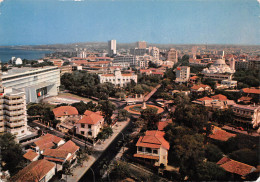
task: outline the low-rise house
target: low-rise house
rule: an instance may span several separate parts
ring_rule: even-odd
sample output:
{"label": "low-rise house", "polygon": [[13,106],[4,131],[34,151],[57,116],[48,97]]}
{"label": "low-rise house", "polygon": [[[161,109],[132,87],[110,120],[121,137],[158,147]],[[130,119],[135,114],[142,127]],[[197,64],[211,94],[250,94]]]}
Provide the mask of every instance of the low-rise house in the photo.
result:
{"label": "low-rise house", "polygon": [[170,147],[169,143],[164,139],[164,137],[165,133],[161,131],[157,131],[153,130],[154,131],[146,131],[145,136],[141,136],[138,141],[136,145],[137,147],[137,152],[138,153],[134,154],[134,157],[142,158],[151,161],[152,164],[153,162],[155,166],[159,166],[162,164],[164,164],[164,166],[167,166],[168,162],[168,151]]}
{"label": "low-rise house", "polygon": [[257,169],[253,166],[251,166],[244,163],[233,160],[225,156],[220,160],[216,163],[226,171],[233,174],[243,178],[244,177],[249,174],[255,171]]}
{"label": "low-rise house", "polygon": [[[235,116],[234,120],[237,122],[242,123],[246,125],[250,125],[252,124],[254,128],[258,128],[260,124],[260,106],[257,106],[245,105],[236,104],[232,106],[232,110],[233,110]],[[260,132],[260,128],[259,127],[258,132]]]}
{"label": "low-rise house", "polygon": [[10,181],[17,182],[30,182],[28,181],[35,182],[48,182],[55,174],[56,164],[52,162],[51,162],[44,159],[36,161],[35,161],[31,163],[27,166],[21,170],[15,175],[10,179]]}
{"label": "low-rise house", "polygon": [[30,149],[23,155],[23,157],[31,162],[34,161],[38,160],[38,159],[40,155],[34,151]]}
{"label": "low-rise house", "polygon": [[[67,161],[70,163],[75,164],[76,157],[76,153],[79,149],[79,148],[75,143],[70,140],[63,144],[65,145],[60,146],[55,149],[46,149],[43,154],[45,160],[51,161],[55,163],[60,165],[61,166]],[[61,167],[58,167],[60,168],[56,170],[61,170]]]}
{"label": "low-rise house", "polygon": [[56,136],[48,133],[48,134],[41,136],[38,140],[33,143],[31,147],[36,153],[41,154],[47,149],[53,148],[57,148],[57,147],[62,145],[66,142],[61,138]]}
{"label": "low-rise house", "polygon": [[252,99],[251,97],[250,97],[243,96],[236,101],[239,103],[250,104]]}
{"label": "low-rise house", "polygon": [[228,139],[236,136],[236,134],[230,133],[218,127],[214,126],[213,127],[212,132],[209,136],[209,138],[216,140],[223,141],[227,141]]}
{"label": "low-rise house", "polygon": [[87,110],[86,110],[82,119],[75,123],[76,129],[76,133],[90,138],[96,138],[98,134],[101,130],[103,126],[104,122],[104,118],[101,114],[100,112],[94,112]]}
{"label": "low-rise house", "polygon": [[53,112],[55,116],[55,119],[60,120],[62,123],[65,119],[70,118],[74,118],[78,116],[78,112],[76,108],[71,106],[61,106],[56,108],[55,109],[54,107]]}
{"label": "low-rise house", "polygon": [[194,84],[197,83],[198,79],[198,75],[197,77],[196,75],[189,78],[190,83]]}
{"label": "low-rise house", "polygon": [[191,93],[194,94],[200,95],[204,93],[209,93],[209,95],[212,91],[211,87],[209,85],[199,84],[197,85],[193,85],[191,88]]}
{"label": "low-rise house", "polygon": [[212,108],[213,109],[225,109],[229,108],[234,105],[237,104],[232,100],[228,100],[226,96],[219,94],[217,95],[216,95],[209,97],[205,97],[198,99],[194,101],[193,102],[193,103],[201,105]]}
{"label": "low-rise house", "polygon": [[258,88],[259,89],[255,88],[245,88],[241,90],[243,94],[244,93],[246,95],[251,97],[256,96],[260,96],[260,89]]}
{"label": "low-rise house", "polygon": [[221,84],[219,88],[224,88],[222,89],[227,88],[236,88],[237,86],[237,81],[233,80],[223,80],[222,79]]}

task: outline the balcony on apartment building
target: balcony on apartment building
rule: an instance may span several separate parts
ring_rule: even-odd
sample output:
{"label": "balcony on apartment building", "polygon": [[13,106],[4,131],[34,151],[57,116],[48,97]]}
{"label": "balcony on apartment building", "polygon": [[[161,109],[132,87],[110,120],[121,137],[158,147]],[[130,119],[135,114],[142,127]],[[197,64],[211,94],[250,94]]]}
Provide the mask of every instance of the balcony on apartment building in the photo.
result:
{"label": "balcony on apartment building", "polygon": [[10,99],[12,100],[5,99],[4,102],[5,103],[9,105],[11,104],[15,104],[24,103],[24,99],[22,98],[19,98],[15,99]]}
{"label": "balcony on apartment building", "polygon": [[20,121],[18,122],[6,122],[6,125],[12,128],[9,129],[15,129],[12,127],[19,127],[25,125],[25,121]]}
{"label": "balcony on apartment building", "polygon": [[0,133],[4,132],[4,127],[0,127]]}
{"label": "balcony on apartment building", "polygon": [[24,115],[20,115],[19,117],[19,115],[15,116],[6,116],[8,115],[5,116],[6,120],[11,121],[17,121],[22,120],[26,117]]}
{"label": "balcony on apartment building", "polygon": [[4,109],[5,108],[9,110],[14,110],[23,109],[25,107],[24,104],[18,104],[16,105],[4,105]]}
{"label": "balcony on apartment building", "polygon": [[[13,110],[13,111],[6,110],[4,111],[6,115],[7,114],[9,116],[14,116],[24,114],[24,110],[23,109],[21,110],[16,110],[18,111]],[[0,113],[1,115],[1,111]]]}

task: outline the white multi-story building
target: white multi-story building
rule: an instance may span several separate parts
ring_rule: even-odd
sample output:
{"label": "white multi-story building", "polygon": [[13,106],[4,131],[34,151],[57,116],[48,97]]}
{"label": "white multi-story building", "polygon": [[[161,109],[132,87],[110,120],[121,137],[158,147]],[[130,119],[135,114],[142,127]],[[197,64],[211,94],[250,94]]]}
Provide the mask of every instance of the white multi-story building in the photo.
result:
{"label": "white multi-story building", "polygon": [[109,41],[108,42],[108,52],[109,56],[112,56],[116,54],[117,53],[116,48],[116,40],[111,40]]}
{"label": "white multi-story building", "polygon": [[176,72],[176,78],[175,82],[182,83],[189,81],[190,75],[190,67],[186,66],[179,66],[181,67],[177,67]]}
{"label": "white multi-story building", "polygon": [[47,67],[32,68],[30,67],[14,68],[5,73],[3,73],[2,79],[2,83],[4,87],[18,89],[24,91],[26,95],[26,101],[27,103],[32,102],[38,102],[42,99],[49,96],[55,96],[58,94],[60,83],[60,71],[58,67],[52,66],[45,66]]}
{"label": "white multi-story building", "polygon": [[149,51],[151,56],[156,60],[159,60],[159,57],[160,53],[159,48],[155,47],[149,47]]}
{"label": "white multi-story building", "polygon": [[100,83],[110,82],[111,83],[115,85],[117,85],[121,87],[125,86],[126,84],[131,82],[132,79],[136,84],[137,82],[137,75],[131,73],[125,74],[121,74],[121,72],[119,68],[117,68],[116,70],[115,68],[114,74],[108,74],[98,75],[99,77]]}
{"label": "white multi-story building", "polygon": [[218,59],[208,68],[204,68],[202,72],[203,73],[205,78],[208,78],[216,80],[224,80],[228,79],[231,80],[232,78],[232,76],[235,72],[235,70],[233,70],[224,62],[226,61],[222,59]]}
{"label": "white multi-story building", "polygon": [[25,93],[19,90],[10,88],[6,88],[2,87],[2,83],[0,78],[0,133],[7,132],[14,134],[17,138],[18,139],[22,138],[28,134],[27,129],[27,117],[26,110]]}
{"label": "white multi-story building", "polygon": [[114,63],[112,64],[117,63],[122,63],[120,64],[125,63],[129,63],[130,65],[130,67],[135,67],[136,65],[136,60],[135,56],[129,55],[123,55],[121,56],[116,56],[112,62]]}

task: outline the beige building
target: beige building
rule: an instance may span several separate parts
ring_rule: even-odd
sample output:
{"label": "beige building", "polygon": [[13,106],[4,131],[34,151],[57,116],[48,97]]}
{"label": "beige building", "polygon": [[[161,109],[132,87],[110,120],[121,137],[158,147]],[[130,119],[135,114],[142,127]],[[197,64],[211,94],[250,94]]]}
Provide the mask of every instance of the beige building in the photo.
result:
{"label": "beige building", "polygon": [[181,67],[177,67],[176,70],[176,78],[175,82],[180,83],[188,82],[190,77],[190,67],[186,66],[179,66]]}
{"label": "beige building", "polygon": [[111,40],[109,41],[108,42],[108,52],[109,56],[111,56],[116,55],[117,51],[116,44],[116,40]]}
{"label": "beige building", "polygon": [[137,153],[133,155],[135,156],[133,157],[142,158],[148,161],[149,161],[156,166],[161,166],[159,165],[164,164],[164,166],[167,166],[168,162],[168,151],[170,147],[169,143],[165,140],[163,136],[165,135],[165,133],[161,131],[157,131],[153,130],[155,131],[146,131],[145,136],[141,136],[138,141],[136,145],[137,147]]}
{"label": "beige building", "polygon": [[167,61],[175,62],[174,63],[175,65],[178,61],[178,54],[176,50],[172,48],[168,51],[167,56]]}
{"label": "beige building", "polygon": [[136,84],[137,82],[137,75],[136,75],[132,73],[122,74],[120,70],[120,69],[117,68],[114,72],[114,74],[108,74],[98,75],[99,77],[100,83],[104,83],[109,82],[115,85],[117,85],[121,87],[125,86],[126,84],[131,82],[132,79]]}
{"label": "beige building", "polygon": [[258,133],[260,133],[260,127],[259,129],[260,123],[260,106],[243,105],[235,104],[237,105],[233,105],[232,109],[235,115],[235,121],[240,122],[238,123],[252,124],[254,128],[258,128]]}
{"label": "beige building", "polygon": [[138,41],[137,44],[137,48],[140,49],[146,49],[147,47],[147,43],[144,41]]}
{"label": "beige building", "polygon": [[82,119],[77,122],[76,121],[75,127],[76,125],[76,133],[87,137],[90,138],[96,138],[98,134],[101,130],[103,126],[104,122],[104,117],[99,113],[101,112],[94,112],[86,110]]}

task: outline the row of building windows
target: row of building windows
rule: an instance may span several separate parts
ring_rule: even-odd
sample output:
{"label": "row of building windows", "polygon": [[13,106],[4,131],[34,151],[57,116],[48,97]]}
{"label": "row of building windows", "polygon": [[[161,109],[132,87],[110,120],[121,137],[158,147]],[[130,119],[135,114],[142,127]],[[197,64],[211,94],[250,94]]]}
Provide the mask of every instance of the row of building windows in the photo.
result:
{"label": "row of building windows", "polygon": [[46,72],[58,69],[58,67],[54,68],[48,69],[47,70],[39,71],[31,73],[23,74],[22,76],[22,74],[15,76],[13,76],[6,78],[1,79],[4,81],[9,80],[10,80],[23,77],[27,76],[34,75]]}
{"label": "row of building windows", "polygon": [[138,147],[138,151],[143,152],[151,153],[156,154],[158,154],[158,150],[154,149],[153,150],[150,148],[148,148]]}

